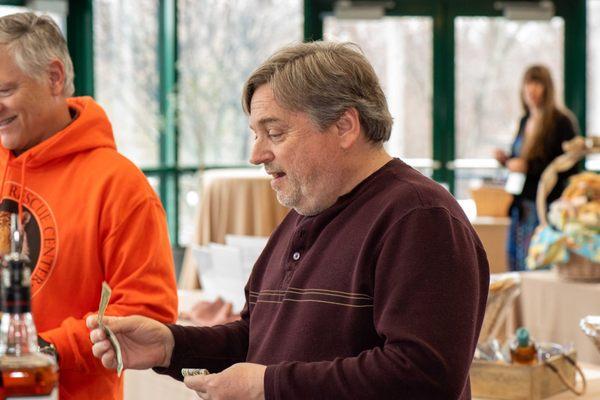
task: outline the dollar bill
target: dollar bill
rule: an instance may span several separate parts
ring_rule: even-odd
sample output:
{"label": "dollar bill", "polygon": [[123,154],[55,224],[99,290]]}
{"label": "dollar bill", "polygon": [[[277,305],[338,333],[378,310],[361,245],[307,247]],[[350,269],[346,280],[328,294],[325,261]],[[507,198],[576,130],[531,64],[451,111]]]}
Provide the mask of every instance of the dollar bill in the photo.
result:
{"label": "dollar bill", "polygon": [[111,288],[106,282],[102,282],[102,290],[101,297],[98,314],[98,322],[100,329],[104,330],[115,352],[117,360],[117,373],[119,378],[123,370],[122,352],[118,341],[115,334],[106,326],[102,322],[104,314],[110,299],[111,295]]}
{"label": "dollar bill", "polygon": [[200,375],[208,375],[210,374],[208,370],[206,369],[183,368],[181,371],[182,376],[185,377]]}

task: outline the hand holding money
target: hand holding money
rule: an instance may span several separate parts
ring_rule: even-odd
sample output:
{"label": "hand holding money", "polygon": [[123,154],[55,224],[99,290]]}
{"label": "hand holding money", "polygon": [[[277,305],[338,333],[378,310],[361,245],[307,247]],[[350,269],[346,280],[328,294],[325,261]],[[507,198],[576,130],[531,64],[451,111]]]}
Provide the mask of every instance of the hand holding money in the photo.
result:
{"label": "hand holding money", "polygon": [[119,378],[123,370],[123,365],[122,354],[121,350],[120,345],[115,335],[109,327],[105,326],[102,322],[104,315],[106,309],[110,299],[111,294],[111,290],[109,286],[106,282],[102,282],[102,291],[98,314],[98,324],[99,328],[105,332],[113,348],[116,355],[117,365],[117,373]]}
{"label": "hand holding money", "polygon": [[[250,363],[238,363],[218,373],[208,374],[206,370],[182,370],[185,385],[196,392],[201,399],[219,399],[224,398],[229,399],[264,400],[264,377],[267,366]],[[188,374],[190,371],[195,372],[192,376]]]}
{"label": "hand holding money", "polygon": [[206,369],[182,368],[181,373],[184,378],[189,376],[204,375],[208,375],[210,374],[208,370]]}
{"label": "hand holding money", "polygon": [[102,321],[103,329],[99,324],[99,316],[92,315],[87,318],[87,325],[90,330],[90,338],[93,345],[92,350],[95,357],[99,359],[106,368],[113,369],[118,368],[117,354],[114,347],[110,341],[109,335],[104,328],[109,327],[115,336],[120,347],[123,368],[132,369],[146,369],[154,367],[165,367],[169,366],[174,345],[174,338],[170,331],[164,324],[149,318],[140,316],[117,317],[113,316],[103,316]]}

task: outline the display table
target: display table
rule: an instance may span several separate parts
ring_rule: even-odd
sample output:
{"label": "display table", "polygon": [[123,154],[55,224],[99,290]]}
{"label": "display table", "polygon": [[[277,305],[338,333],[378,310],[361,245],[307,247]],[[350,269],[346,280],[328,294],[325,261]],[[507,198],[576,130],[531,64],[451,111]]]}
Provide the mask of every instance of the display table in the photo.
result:
{"label": "display table", "polygon": [[[229,170],[213,170],[205,172],[202,179],[202,194],[200,208],[196,218],[194,243],[202,245],[212,242],[219,243],[225,243],[225,234],[231,234],[257,236],[269,236],[289,211],[278,202],[275,194],[270,185],[271,177],[265,173],[263,169],[231,169]],[[193,289],[199,287],[196,270],[196,264],[188,248],[184,257],[178,286],[183,289]]]}
{"label": "display table", "polygon": [[564,344],[573,344],[578,353],[578,360],[600,365],[600,353],[595,347],[592,342],[579,328],[579,323],[582,318],[588,315],[600,315],[600,284],[571,282],[560,279],[554,271],[536,271],[522,273],[522,289],[519,302],[521,317],[521,323],[529,329],[533,337],[538,341],[549,341]]}

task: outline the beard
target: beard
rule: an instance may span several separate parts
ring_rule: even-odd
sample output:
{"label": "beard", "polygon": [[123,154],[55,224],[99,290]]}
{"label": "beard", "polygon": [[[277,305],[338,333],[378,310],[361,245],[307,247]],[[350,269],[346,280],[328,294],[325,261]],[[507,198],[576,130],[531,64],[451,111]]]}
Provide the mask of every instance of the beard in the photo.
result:
{"label": "beard", "polygon": [[330,206],[328,202],[324,201],[328,186],[320,190],[316,190],[318,180],[317,176],[309,177],[303,180],[292,174],[285,174],[285,185],[275,190],[277,199],[279,203],[288,208],[292,208],[301,215],[310,216],[318,214]]}

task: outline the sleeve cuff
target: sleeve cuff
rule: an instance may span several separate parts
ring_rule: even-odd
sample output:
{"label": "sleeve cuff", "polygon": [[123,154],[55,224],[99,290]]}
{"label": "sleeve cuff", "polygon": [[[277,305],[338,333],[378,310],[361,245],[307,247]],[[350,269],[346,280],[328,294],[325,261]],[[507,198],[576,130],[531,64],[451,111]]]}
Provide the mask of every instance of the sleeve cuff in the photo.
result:
{"label": "sleeve cuff", "polygon": [[181,361],[182,354],[179,354],[177,345],[178,329],[179,327],[175,324],[164,324],[171,332],[173,336],[174,340],[174,346],[172,352],[170,363],[168,367],[155,367],[151,369],[158,374],[164,375],[168,375],[177,380],[183,381],[183,377],[181,374]]}
{"label": "sleeve cuff", "polygon": [[264,378],[264,388],[265,400],[278,400],[282,397],[280,397],[278,381],[279,373],[279,366],[275,365],[267,366]]}

